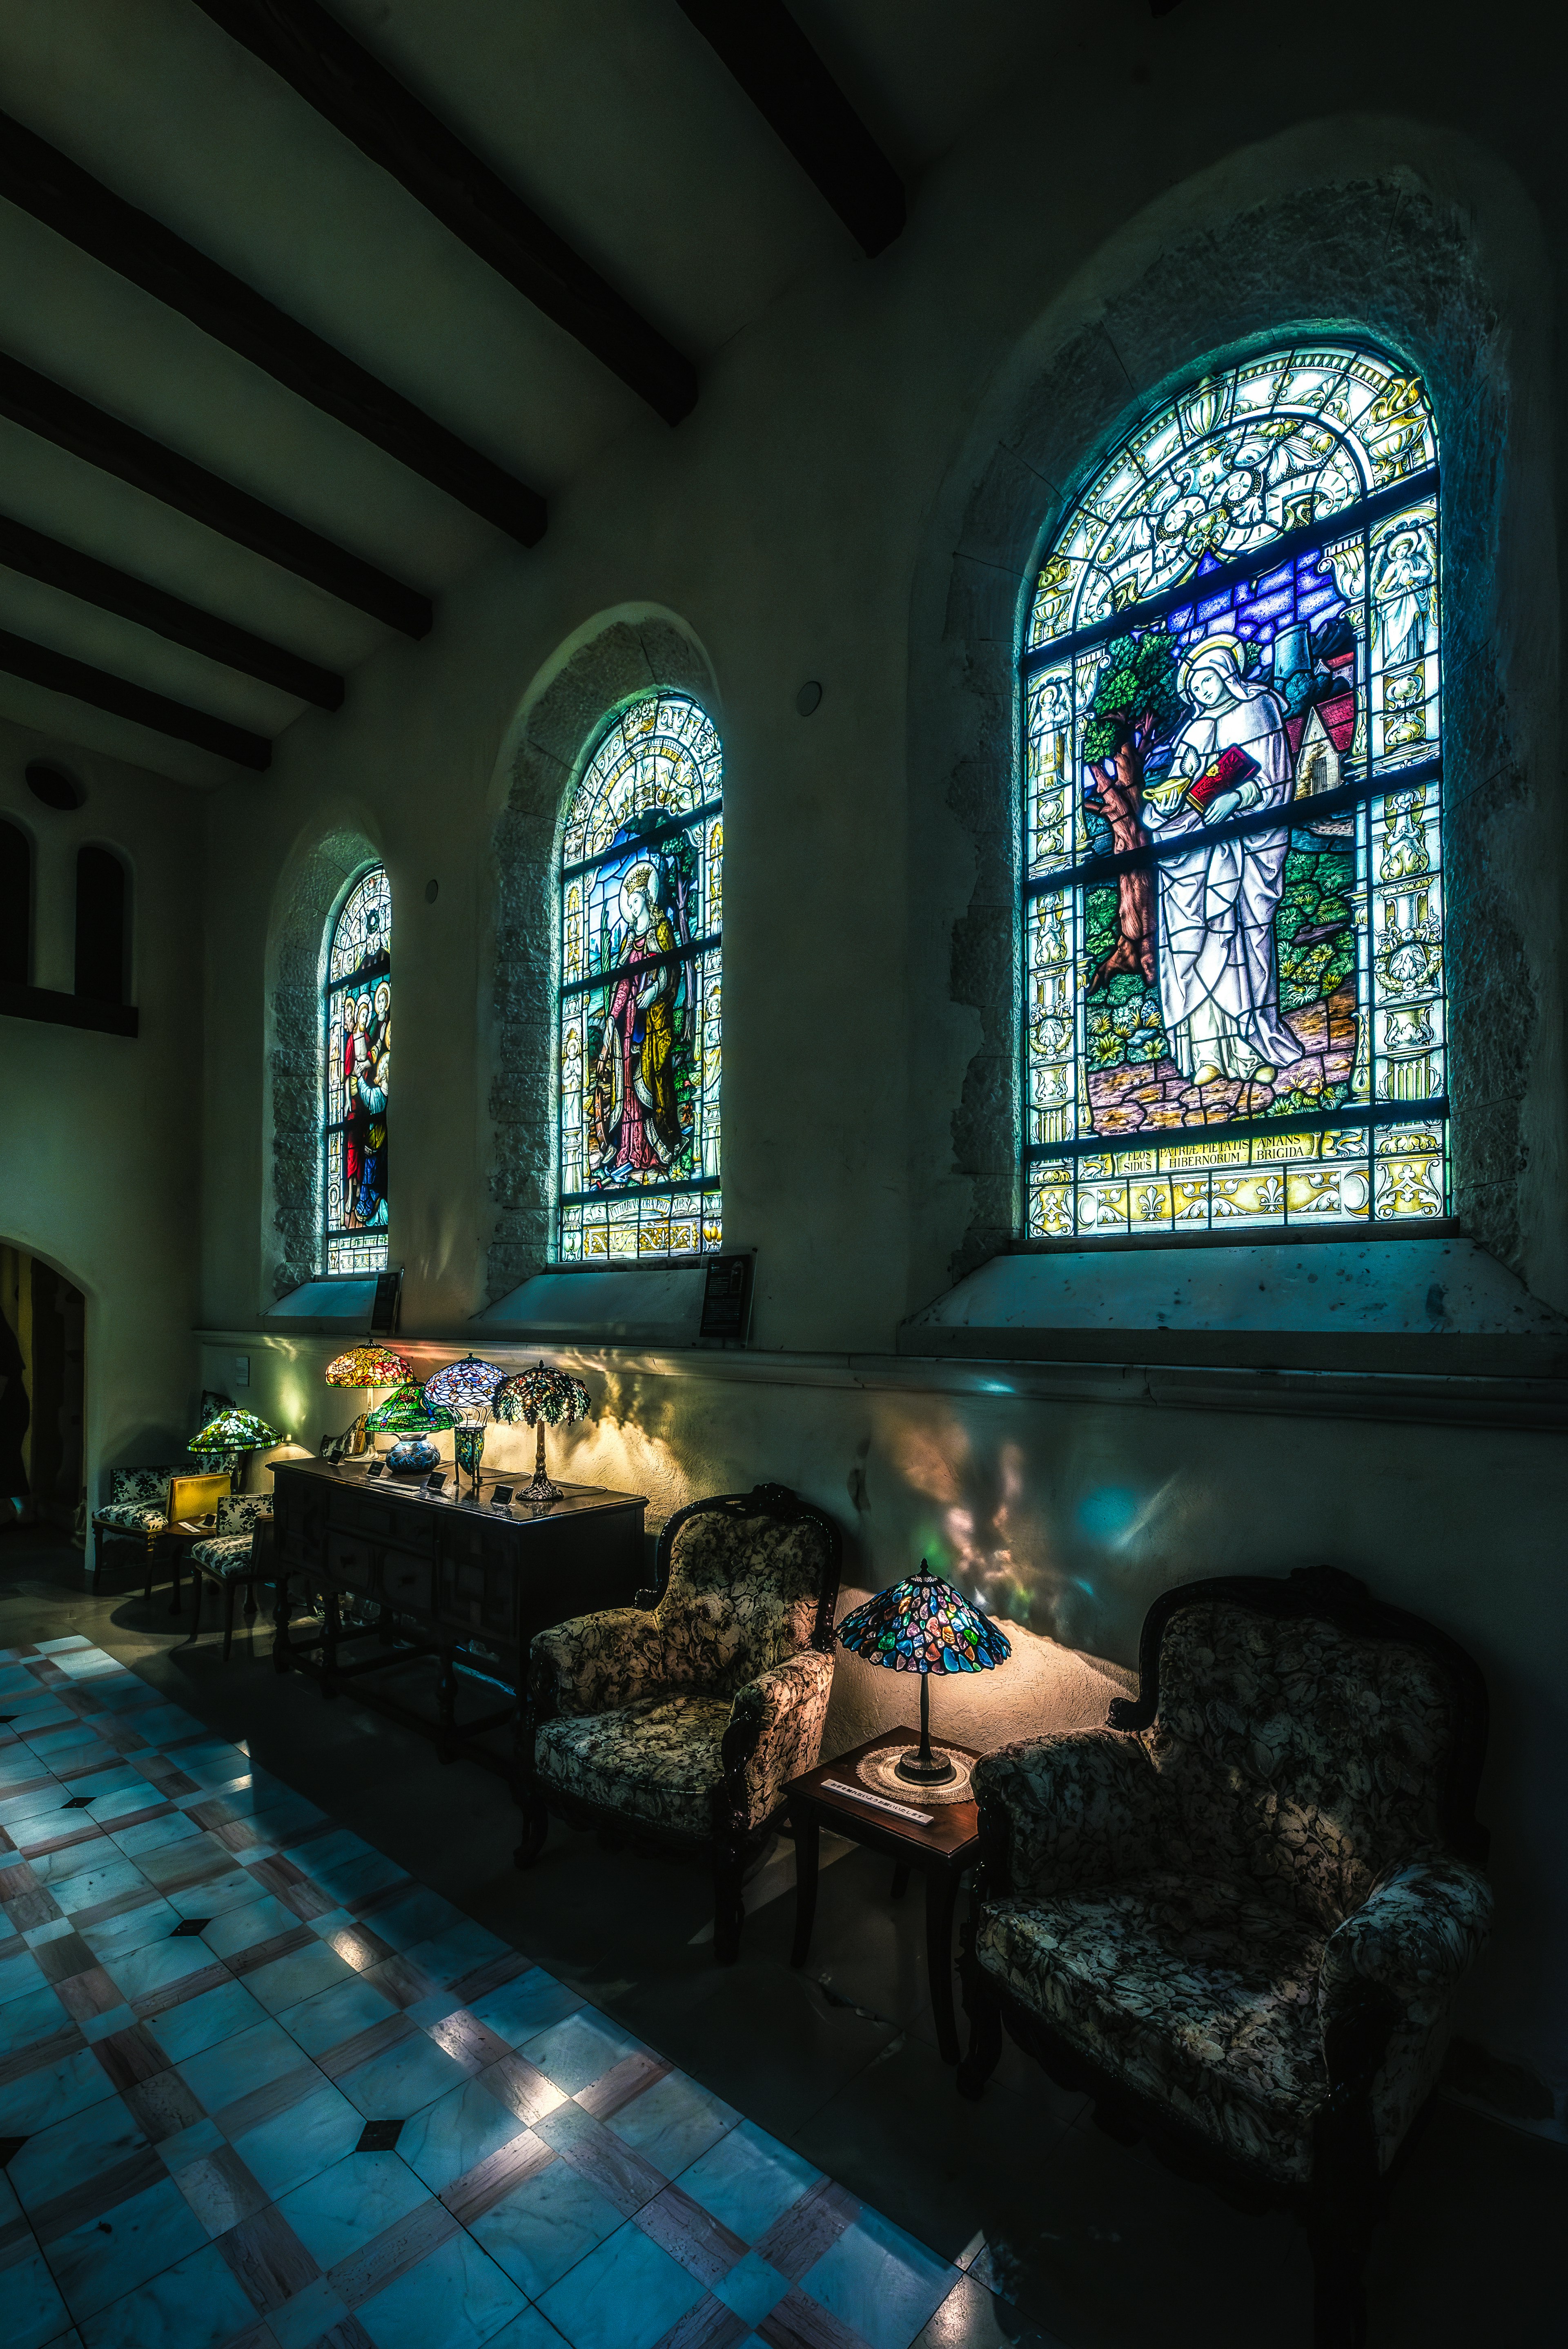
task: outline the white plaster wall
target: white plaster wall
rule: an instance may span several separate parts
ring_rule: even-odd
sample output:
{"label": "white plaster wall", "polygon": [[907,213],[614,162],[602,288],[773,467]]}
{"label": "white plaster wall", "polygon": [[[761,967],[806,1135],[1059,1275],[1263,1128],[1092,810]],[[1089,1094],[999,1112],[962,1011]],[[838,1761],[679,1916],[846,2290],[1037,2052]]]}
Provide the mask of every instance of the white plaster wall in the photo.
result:
{"label": "white plaster wall", "polygon": [[[197,1291],[195,1237],[200,1204],[201,863],[194,794],[179,785],[0,720],[0,812],[34,836],[36,886],[35,985],[67,994],[73,988],[75,863],[78,846],[91,842],[115,848],[128,866],[133,936],[129,999],[139,1009],[139,1036],[131,1039],[0,1015],[0,1235],[61,1268],[86,1294],[86,1437],[88,1495],[107,1497],[107,1467],[178,1459],[191,1426],[196,1367],[190,1335]],[[45,808],[26,787],[25,767],[36,759],[65,768],[87,791],[84,805],[70,812]]]}

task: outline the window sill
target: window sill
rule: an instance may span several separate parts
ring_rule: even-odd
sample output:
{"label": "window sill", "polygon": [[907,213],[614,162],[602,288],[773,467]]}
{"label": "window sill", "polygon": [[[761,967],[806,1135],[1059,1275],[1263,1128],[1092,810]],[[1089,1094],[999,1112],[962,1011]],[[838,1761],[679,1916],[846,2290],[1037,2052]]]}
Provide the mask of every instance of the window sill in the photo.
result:
{"label": "window sill", "polygon": [[131,1038],[139,1036],[139,1010],[134,1007],[97,1002],[68,993],[0,980],[0,1015]]}

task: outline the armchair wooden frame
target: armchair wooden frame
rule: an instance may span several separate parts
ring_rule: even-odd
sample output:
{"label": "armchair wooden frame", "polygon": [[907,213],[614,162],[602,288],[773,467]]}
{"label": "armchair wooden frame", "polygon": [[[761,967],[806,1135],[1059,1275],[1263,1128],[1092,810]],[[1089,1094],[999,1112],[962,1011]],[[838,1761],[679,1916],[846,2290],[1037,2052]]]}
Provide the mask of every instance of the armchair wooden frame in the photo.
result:
{"label": "armchair wooden frame", "polygon": [[[1131,2090],[999,1983],[977,1961],[974,1931],[982,1903],[1011,1894],[1010,1819],[981,1795],[974,1910],[963,1934],[959,1970],[972,2043],[957,2074],[959,2094],[976,2100],[1000,2057],[1004,2030],[1062,2086],[1092,2098],[1096,2126],[1124,2144],[1144,2139],[1166,2168],[1212,2187],[1232,2207],[1253,2213],[1284,2206],[1306,2228],[1315,2281],[1314,2349],[1362,2349],[1367,2337],[1363,2271],[1369,2240],[1424,2113],[1407,2133],[1394,2164],[1380,2173],[1370,2095],[1399,2012],[1390,1994],[1368,1982],[1326,2029],[1323,2044],[1329,2089],[1315,2119],[1310,2183],[1294,2188],[1230,2155],[1164,2106]],[[1483,1863],[1490,1839],[1473,1810],[1488,1733],[1485,1682],[1473,1660],[1434,1624],[1373,1599],[1362,1582],[1334,1568],[1297,1569],[1286,1579],[1261,1577],[1218,1578],[1178,1587],[1161,1595],[1148,1611],[1140,1640],[1140,1694],[1111,1703],[1107,1726],[1124,1733],[1149,1729],[1158,1715],[1161,1644],[1171,1618],[1186,1608],[1221,1601],[1276,1619],[1315,1618],[1357,1637],[1399,1642],[1422,1651],[1444,1671],[1454,1697],[1454,1735],[1438,1805],[1440,1832],[1454,1857]]]}
{"label": "armchair wooden frame", "polygon": [[[715,1956],[719,1964],[736,1961],[744,1916],[744,1876],[786,1814],[782,1799],[764,1821],[748,1825],[744,1775],[758,1743],[760,1726],[731,1722],[721,1744],[722,1782],[715,1791],[712,1822],[707,1835],[690,1834],[631,1818],[624,1813],[565,1794],[540,1777],[535,1760],[537,1732],[555,1713],[552,1687],[530,1666],[520,1728],[518,1792],[524,1828],[513,1858],[519,1868],[531,1866],[543,1848],[552,1812],[579,1829],[597,1829],[603,1847],[712,1856],[715,1892]],[[777,1484],[759,1484],[748,1493],[707,1497],[678,1510],[664,1526],[656,1550],[655,1587],[636,1595],[650,1611],[663,1599],[668,1585],[676,1537],[686,1523],[702,1515],[724,1515],[739,1523],[768,1516],[781,1524],[808,1521],[821,1530],[824,1561],[809,1649],[830,1655],[841,1568],[842,1537],[827,1513]]]}

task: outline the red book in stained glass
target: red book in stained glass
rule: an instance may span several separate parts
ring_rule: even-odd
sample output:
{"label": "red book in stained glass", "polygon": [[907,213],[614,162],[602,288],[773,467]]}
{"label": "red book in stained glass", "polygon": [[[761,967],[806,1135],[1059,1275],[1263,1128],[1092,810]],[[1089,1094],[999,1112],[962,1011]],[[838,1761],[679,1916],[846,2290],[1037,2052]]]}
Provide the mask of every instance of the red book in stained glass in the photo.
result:
{"label": "red book in stained glass", "polygon": [[1202,814],[1214,801],[1260,771],[1258,762],[1238,746],[1233,745],[1226,748],[1188,787],[1183,796]]}

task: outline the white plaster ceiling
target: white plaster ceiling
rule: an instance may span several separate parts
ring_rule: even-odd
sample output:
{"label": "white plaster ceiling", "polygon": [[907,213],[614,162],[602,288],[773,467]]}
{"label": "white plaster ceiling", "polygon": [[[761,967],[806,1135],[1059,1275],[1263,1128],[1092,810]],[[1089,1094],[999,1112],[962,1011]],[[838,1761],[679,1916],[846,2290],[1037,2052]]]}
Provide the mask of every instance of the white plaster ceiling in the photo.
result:
{"label": "white plaster ceiling", "polygon": [[[0,15],[0,107],[549,499],[581,476],[613,437],[672,429],[190,0],[10,0]],[[699,368],[805,271],[854,248],[848,232],[674,0],[329,0],[333,13]],[[434,598],[503,541],[488,523],[14,205],[0,199],[0,348]],[[0,419],[0,512],[346,676],[388,635],[377,620],[15,425]],[[1072,12],[1035,0],[796,0],[796,16],[915,195],[919,173]],[[274,739],[305,705],[114,615],[0,566],[0,626]],[[225,761],[5,674],[0,713],[189,782],[235,780]]]}

